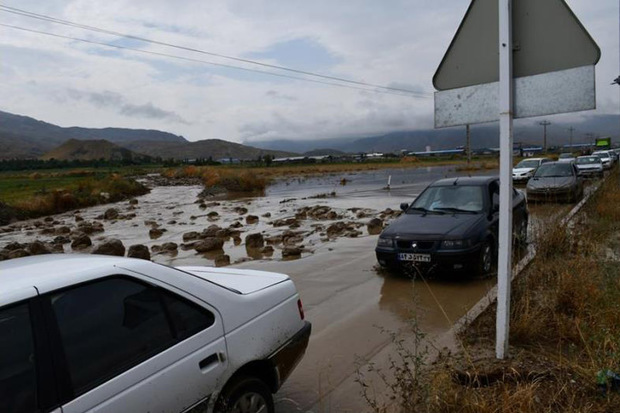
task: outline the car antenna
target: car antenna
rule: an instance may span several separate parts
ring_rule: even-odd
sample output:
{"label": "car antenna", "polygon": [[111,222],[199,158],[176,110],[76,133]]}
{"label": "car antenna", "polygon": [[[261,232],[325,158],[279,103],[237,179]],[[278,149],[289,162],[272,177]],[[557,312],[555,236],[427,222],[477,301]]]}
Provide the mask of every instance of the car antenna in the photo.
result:
{"label": "car antenna", "polygon": [[453,183],[454,186],[456,186],[458,182],[459,178],[457,177]]}

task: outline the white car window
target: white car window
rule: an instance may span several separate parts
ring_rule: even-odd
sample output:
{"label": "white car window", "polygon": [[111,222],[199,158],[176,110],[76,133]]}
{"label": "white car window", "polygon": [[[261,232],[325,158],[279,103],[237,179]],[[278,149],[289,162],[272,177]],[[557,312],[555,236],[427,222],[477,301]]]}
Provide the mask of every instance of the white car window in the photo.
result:
{"label": "white car window", "polygon": [[38,411],[37,404],[37,392],[33,337],[29,312],[27,304],[22,304],[0,310],[0,353],[2,357],[0,363],[0,412],[33,413]]}
{"label": "white car window", "polygon": [[51,295],[52,308],[58,325],[73,390],[76,395],[82,394],[193,334],[206,328],[214,323],[214,316],[206,310],[193,305],[180,298],[153,286],[125,278],[113,277],[82,285]]}

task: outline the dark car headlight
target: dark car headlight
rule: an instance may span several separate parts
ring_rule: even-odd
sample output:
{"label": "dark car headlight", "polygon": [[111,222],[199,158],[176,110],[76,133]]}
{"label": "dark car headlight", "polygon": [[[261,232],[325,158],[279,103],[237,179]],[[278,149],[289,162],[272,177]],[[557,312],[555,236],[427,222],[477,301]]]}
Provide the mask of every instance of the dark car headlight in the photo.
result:
{"label": "dark car headlight", "polygon": [[392,248],[394,247],[394,240],[390,238],[385,238],[379,237],[377,243],[377,247]]}
{"label": "dark car headlight", "polygon": [[459,239],[455,240],[445,240],[441,242],[441,244],[440,248],[443,249],[462,249],[469,248],[471,245],[471,239]]}

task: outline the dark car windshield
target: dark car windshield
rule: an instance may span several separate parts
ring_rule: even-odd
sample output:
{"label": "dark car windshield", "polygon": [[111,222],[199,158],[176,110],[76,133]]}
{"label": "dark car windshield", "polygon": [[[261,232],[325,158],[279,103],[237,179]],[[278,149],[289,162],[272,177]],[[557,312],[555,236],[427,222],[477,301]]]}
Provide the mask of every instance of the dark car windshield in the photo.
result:
{"label": "dark car windshield", "polygon": [[550,177],[568,177],[573,176],[572,165],[567,163],[548,163],[540,166],[534,175],[535,178]]}
{"label": "dark car windshield", "polygon": [[407,212],[409,213],[422,212],[430,212],[441,213],[452,212],[457,213],[462,212],[467,213],[483,211],[483,187],[479,186],[465,186],[451,185],[449,186],[432,186],[426,189],[413,203]]}
{"label": "dark car windshield", "polygon": [[601,159],[598,157],[590,156],[592,157],[578,157],[576,163],[579,164],[599,164],[601,163]]}
{"label": "dark car windshield", "polygon": [[540,162],[537,160],[523,160],[517,164],[515,168],[536,168],[539,166]]}

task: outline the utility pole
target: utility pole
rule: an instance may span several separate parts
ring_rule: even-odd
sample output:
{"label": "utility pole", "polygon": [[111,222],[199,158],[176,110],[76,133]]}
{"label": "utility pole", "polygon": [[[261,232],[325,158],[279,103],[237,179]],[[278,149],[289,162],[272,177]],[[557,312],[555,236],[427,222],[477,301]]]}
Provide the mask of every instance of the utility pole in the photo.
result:
{"label": "utility pole", "polygon": [[575,130],[575,128],[571,126],[568,129],[570,133],[569,148],[570,149],[572,150],[573,140],[573,133]]}
{"label": "utility pole", "polygon": [[551,122],[545,120],[539,123],[544,128],[543,145],[543,149],[544,153],[547,153],[547,126],[551,124]]}
{"label": "utility pole", "polygon": [[471,149],[470,130],[470,126],[468,123],[466,126],[466,147],[467,161],[467,165],[469,166],[471,162]]}

